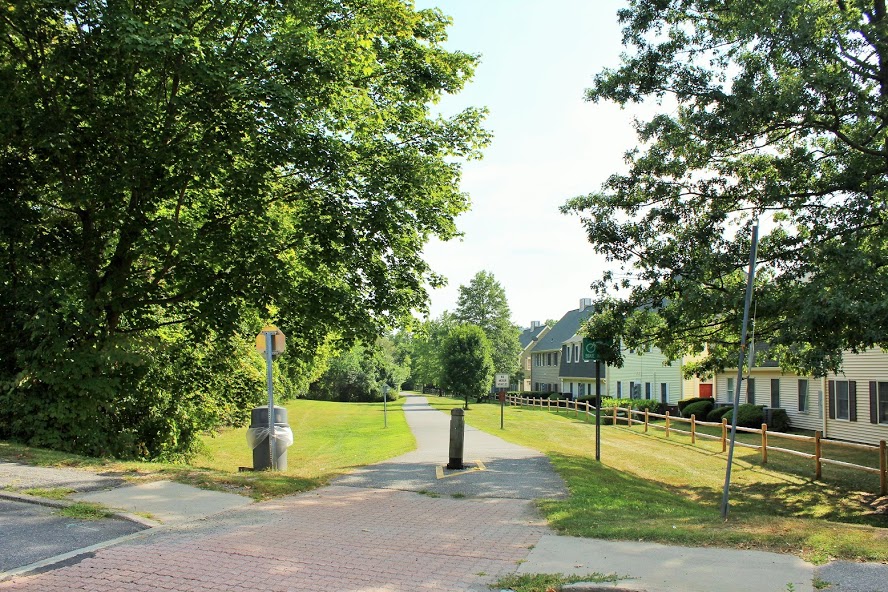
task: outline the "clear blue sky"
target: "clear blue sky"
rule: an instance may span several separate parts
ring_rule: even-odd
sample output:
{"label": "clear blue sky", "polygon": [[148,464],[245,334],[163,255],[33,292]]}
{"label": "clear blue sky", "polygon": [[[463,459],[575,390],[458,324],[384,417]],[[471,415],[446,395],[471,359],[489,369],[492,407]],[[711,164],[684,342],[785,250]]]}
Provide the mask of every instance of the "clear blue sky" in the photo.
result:
{"label": "clear blue sky", "polygon": [[601,274],[605,262],[593,252],[578,218],[560,214],[557,209],[569,198],[597,190],[610,173],[624,169],[623,153],[636,144],[631,120],[636,113],[608,104],[587,103],[582,98],[596,71],[619,65],[621,31],[615,14],[625,1],[607,0],[416,0],[417,8],[437,7],[453,18],[447,47],[482,55],[473,81],[461,94],[444,99],[440,108],[449,114],[469,105],[485,106],[491,111],[486,125],[495,137],[483,160],[465,164],[461,188],[471,196],[472,209],[456,221],[464,237],[445,243],[434,241],[424,251],[434,270],[448,278],[448,287],[432,291],[431,316],[455,308],[459,285],[466,284],[480,270],[490,271],[505,288],[515,323],[527,327],[532,320],[557,319],[578,305],[579,298],[592,296],[589,284]]}

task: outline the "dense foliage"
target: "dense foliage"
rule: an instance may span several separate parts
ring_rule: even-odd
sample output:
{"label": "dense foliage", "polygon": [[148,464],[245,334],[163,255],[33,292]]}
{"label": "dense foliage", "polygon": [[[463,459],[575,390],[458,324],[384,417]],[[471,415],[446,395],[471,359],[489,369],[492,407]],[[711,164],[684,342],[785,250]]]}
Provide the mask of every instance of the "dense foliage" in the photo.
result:
{"label": "dense foliage", "polygon": [[473,324],[481,327],[491,345],[495,372],[513,374],[518,370],[521,348],[519,339],[520,329],[512,323],[510,310],[504,289],[490,272],[480,271],[473,277],[468,285],[461,285],[454,317],[458,322]]}
{"label": "dense foliage", "polygon": [[307,397],[313,399],[347,402],[363,402],[382,401],[385,392],[389,391],[391,399],[396,396],[409,371],[407,366],[398,363],[394,345],[390,338],[381,337],[372,345],[357,343],[350,348],[331,359],[327,370],[309,387]]}
{"label": "dense foliage", "polygon": [[422,247],[430,236],[454,237],[454,217],[469,206],[458,186],[461,159],[475,157],[486,140],[477,110],[470,109],[449,119],[431,116],[430,105],[444,93],[457,92],[471,75],[477,58],[443,48],[448,20],[436,10],[415,11],[408,0],[294,0],[286,2],[153,0],[140,3],[24,0],[8,2],[0,15],[0,259],[0,437],[87,453],[153,457],[191,452],[199,431],[243,420],[243,410],[263,398],[261,363],[250,351],[251,338],[270,317],[290,336],[279,379],[284,388],[303,389],[331,335],[344,343],[374,336],[426,302],[425,286],[440,282],[422,258]]}
{"label": "dense foliage", "polygon": [[478,326],[467,324],[454,326],[443,343],[440,357],[442,378],[441,386],[451,395],[465,397],[465,407],[468,408],[469,398],[473,396],[480,400],[491,388],[494,375],[494,369],[491,354],[491,347],[483,330]]}
{"label": "dense foliage", "polygon": [[612,175],[599,192],[571,200],[563,210],[581,215],[592,245],[621,271],[606,275],[596,284],[599,296],[588,333],[619,337],[633,350],[656,344],[672,361],[688,354],[704,354],[687,371],[704,376],[736,364],[752,223],[762,222],[754,310],[756,339],[771,345],[768,355],[784,369],[818,375],[840,368],[842,351],[888,345],[888,216],[888,14],[884,0],[735,0],[727,3],[704,0],[632,0],[619,14],[626,51],[621,66],[599,72],[586,97],[593,101],[613,101],[621,105],[651,100],[662,101],[664,112],[637,126],[640,146],[627,154],[628,172]]}

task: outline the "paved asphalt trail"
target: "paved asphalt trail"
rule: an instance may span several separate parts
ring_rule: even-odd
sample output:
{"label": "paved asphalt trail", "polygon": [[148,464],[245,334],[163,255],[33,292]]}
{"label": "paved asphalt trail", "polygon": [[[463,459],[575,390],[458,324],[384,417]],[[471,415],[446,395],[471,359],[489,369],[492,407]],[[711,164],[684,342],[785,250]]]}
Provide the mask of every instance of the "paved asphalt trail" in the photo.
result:
{"label": "paved asphalt trail", "polygon": [[466,461],[481,460],[487,469],[445,474],[437,479],[435,467],[446,463],[449,416],[429,409],[423,397],[410,397],[403,409],[418,439],[418,451],[366,469],[319,490],[246,507],[187,524],[148,531],[120,545],[96,551],[74,564],[0,583],[0,591],[145,591],[162,589],[195,591],[242,590],[287,591],[334,591],[487,590],[487,583],[513,571],[545,534],[551,534],[529,500],[534,497],[565,494],[561,482],[540,454],[469,429],[466,438]]}

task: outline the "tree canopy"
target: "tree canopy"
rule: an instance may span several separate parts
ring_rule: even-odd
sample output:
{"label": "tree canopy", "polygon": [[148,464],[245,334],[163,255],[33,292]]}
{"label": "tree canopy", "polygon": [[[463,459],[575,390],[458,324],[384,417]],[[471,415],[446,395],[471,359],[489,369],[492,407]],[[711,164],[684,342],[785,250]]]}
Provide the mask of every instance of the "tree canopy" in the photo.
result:
{"label": "tree canopy", "polygon": [[481,397],[490,389],[494,375],[494,369],[489,341],[480,327],[469,324],[461,324],[452,328],[442,345],[440,358],[443,388],[454,395],[462,395],[465,399],[465,407],[468,408],[469,396]]}
{"label": "tree canopy", "polygon": [[492,355],[495,371],[512,374],[518,369],[518,357],[521,351],[519,339],[520,329],[512,323],[510,310],[504,289],[491,273],[486,271],[478,271],[467,285],[460,285],[457,305],[454,315],[457,321],[476,325],[483,330],[492,348]]}
{"label": "tree canopy", "polygon": [[288,368],[304,367],[332,333],[340,340],[370,339],[428,300],[424,286],[440,282],[421,256],[429,237],[451,238],[456,232],[453,218],[469,206],[458,185],[461,160],[477,157],[488,136],[479,125],[484,112],[471,108],[450,118],[432,117],[430,107],[442,94],[458,92],[473,72],[477,57],[442,48],[449,20],[437,10],[415,11],[408,0],[172,1],[129,3],[84,0],[67,2],[11,1],[0,16],[0,218],[0,436],[95,454],[150,456],[191,451],[199,432],[245,416],[240,411],[261,396],[261,377],[250,354],[252,335],[271,317],[289,335]]}
{"label": "tree canopy", "polygon": [[752,223],[758,218],[762,225],[754,308],[756,340],[770,343],[769,355],[785,369],[821,374],[840,368],[842,351],[888,345],[888,152],[888,17],[884,0],[734,0],[728,3],[705,0],[634,0],[619,12],[626,52],[619,67],[600,72],[586,95],[590,101],[614,101],[621,105],[651,100],[663,101],[665,112],[637,125],[640,146],[627,154],[628,172],[612,175],[598,192],[570,200],[562,210],[580,214],[591,242],[618,270],[597,281],[597,314],[591,321],[591,334],[619,336],[632,348],[656,344],[672,359],[707,349],[707,355],[690,369],[703,375],[736,362]]}

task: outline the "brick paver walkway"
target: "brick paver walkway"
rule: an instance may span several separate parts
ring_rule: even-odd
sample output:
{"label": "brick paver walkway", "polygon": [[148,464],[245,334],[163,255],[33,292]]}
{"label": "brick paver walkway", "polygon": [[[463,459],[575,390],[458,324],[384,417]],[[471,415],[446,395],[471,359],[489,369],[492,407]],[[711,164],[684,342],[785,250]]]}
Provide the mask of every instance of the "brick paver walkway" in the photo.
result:
{"label": "brick paver walkway", "polygon": [[0,583],[0,592],[86,590],[97,592],[174,590],[183,591],[359,591],[462,590],[481,591],[501,575],[512,573],[548,530],[529,499],[432,497],[415,491],[335,485],[311,492],[238,509],[219,516],[164,530],[147,531],[145,537],[99,551],[72,565]]}

